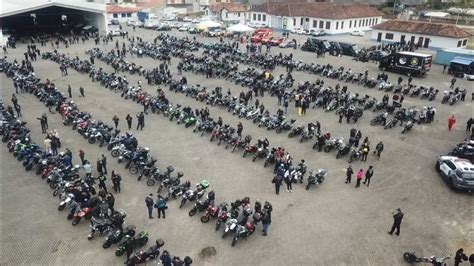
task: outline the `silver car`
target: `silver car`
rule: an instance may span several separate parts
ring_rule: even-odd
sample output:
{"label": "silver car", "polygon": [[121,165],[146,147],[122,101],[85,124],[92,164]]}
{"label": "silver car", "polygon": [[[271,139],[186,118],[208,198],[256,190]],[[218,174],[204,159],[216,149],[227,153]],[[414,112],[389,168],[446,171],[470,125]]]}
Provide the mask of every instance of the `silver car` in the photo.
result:
{"label": "silver car", "polygon": [[452,156],[440,156],[436,163],[436,169],[447,183],[449,187],[455,189],[473,191],[474,189],[474,166],[469,160],[456,157]]}

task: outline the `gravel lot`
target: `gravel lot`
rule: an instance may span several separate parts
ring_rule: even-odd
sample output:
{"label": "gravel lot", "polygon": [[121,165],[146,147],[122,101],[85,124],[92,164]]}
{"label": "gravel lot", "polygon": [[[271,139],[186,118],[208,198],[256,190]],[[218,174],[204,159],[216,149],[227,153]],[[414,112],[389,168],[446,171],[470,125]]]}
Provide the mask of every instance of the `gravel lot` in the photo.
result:
{"label": "gravel lot", "polygon": [[[446,152],[465,138],[465,121],[474,114],[470,95],[473,91],[472,83],[458,79],[458,86],[469,90],[466,102],[460,102],[453,106],[441,105],[441,92],[434,102],[406,97],[404,105],[421,107],[429,103],[437,108],[434,124],[417,126],[408,134],[400,135],[401,128],[386,130],[368,125],[373,113],[366,111],[356,126],[370,139],[372,150],[380,140],[386,145],[380,162],[370,155],[367,163],[357,162],[352,164],[354,169],[365,168],[372,164],[376,170],[370,188],[363,186],[359,188],[344,183],[347,158],[336,160],[334,154],[318,153],[311,149],[313,142],[300,143],[281,134],[259,128],[247,120],[242,120],[245,134],[250,134],[254,139],[268,137],[271,146],[284,146],[294,157],[296,162],[304,158],[311,169],[326,168],[329,173],[325,183],[315,190],[305,191],[303,186],[296,185],[292,194],[283,189],[279,196],[274,194],[271,170],[262,167],[263,161],[253,163],[239,153],[234,154],[183,127],[160,116],[151,114],[146,117],[144,131],[132,131],[142,146],[149,146],[161,169],[171,164],[194,183],[204,178],[208,180],[216,194],[217,202],[234,200],[248,195],[253,203],[257,199],[271,202],[274,210],[268,237],[261,236],[259,230],[246,241],[242,241],[232,248],[229,238],[223,239],[214,230],[214,223],[202,224],[197,217],[189,217],[187,213],[192,204],[179,211],[177,201],[170,202],[166,220],[148,220],[144,200],[146,194],[157,191],[140,182],[113,159],[106,150],[90,144],[70,128],[63,126],[59,114],[49,114],[49,127],[58,129],[64,147],[70,147],[77,163],[79,149],[84,149],[87,159],[94,162],[102,154],[108,155],[108,170],[115,169],[123,175],[122,193],[115,195],[116,205],[126,210],[128,214],[126,221],[150,232],[151,240],[162,237],[166,243],[165,248],[175,255],[182,257],[190,255],[198,265],[404,265],[402,253],[414,250],[420,255],[454,256],[455,251],[462,246],[468,255],[474,252],[473,194],[452,191],[448,188],[434,168],[436,156]],[[33,173],[25,171],[2,144],[1,155],[2,168],[0,207],[0,222],[2,230],[1,246],[2,254],[0,264],[7,265],[27,264],[32,265],[106,265],[121,264],[125,258],[118,259],[111,250],[103,251],[100,237],[87,242],[88,223],[83,221],[73,228],[63,213],[56,210],[58,202],[44,181]],[[120,129],[125,132],[125,116],[143,110],[137,103],[129,101],[91,81],[87,76],[70,69],[67,77],[60,76],[59,65],[51,61],[40,59],[33,63],[37,77],[51,79],[66,95],[68,83],[73,87],[73,99],[81,110],[93,113],[94,118],[111,124],[114,113],[120,117]],[[320,109],[308,110],[307,116],[298,116],[290,105],[288,118],[295,118],[302,124],[317,120],[321,122],[322,130],[347,138],[352,125],[339,124],[334,113],[326,113]],[[356,62],[347,57],[330,57],[316,59],[315,55],[297,50],[273,48],[272,52],[294,53],[295,57],[308,62],[349,67],[361,73],[367,68],[373,76],[378,70],[376,64]],[[47,111],[46,107],[30,94],[18,94],[18,99],[35,141],[41,144],[44,137],[36,118]],[[247,89],[221,79],[207,79],[203,76],[184,73],[191,84],[200,84],[209,88],[220,86],[234,94]],[[442,91],[449,87],[451,76],[443,75],[441,66],[434,65],[427,78],[414,79],[413,83],[436,87]],[[392,211],[400,207],[405,213],[400,236],[391,236],[386,233],[392,225]],[[172,102],[198,109],[206,105],[182,95],[168,92],[167,96]],[[85,50],[94,46],[90,41],[58,51],[86,60]],[[209,107],[211,115],[235,126],[240,119],[216,107]],[[11,80],[2,76],[2,97],[8,105],[14,89]],[[349,90],[381,98],[384,92],[349,84]],[[146,58],[127,58],[147,69],[158,66],[158,61]],[[158,32],[141,29],[129,33],[150,41]],[[277,100],[267,95],[259,101],[272,111],[277,111]],[[16,50],[9,50],[8,59],[22,59],[25,45],[19,45]],[[452,114],[456,115],[457,123],[452,133],[447,131],[447,117]],[[293,76],[298,81],[315,80],[318,76],[297,72]],[[213,256],[199,256],[200,251],[207,247],[216,247],[217,254]],[[112,68],[97,60],[95,64],[112,73]],[[178,61],[175,57],[172,61],[172,73],[177,76],[176,66]],[[139,76],[126,74],[131,83],[137,83]],[[79,86],[84,86],[86,97],[79,98]],[[143,84],[146,91],[155,92],[157,87]],[[324,78],[325,83],[335,87],[337,81]],[[396,82],[398,75],[389,73],[391,82]],[[102,50],[113,48],[114,42],[107,46],[99,45]],[[276,68],[275,74],[284,73],[284,68]],[[200,40],[215,41],[200,36],[195,36]],[[42,52],[52,48],[39,47]],[[183,35],[173,29],[172,34]]]}

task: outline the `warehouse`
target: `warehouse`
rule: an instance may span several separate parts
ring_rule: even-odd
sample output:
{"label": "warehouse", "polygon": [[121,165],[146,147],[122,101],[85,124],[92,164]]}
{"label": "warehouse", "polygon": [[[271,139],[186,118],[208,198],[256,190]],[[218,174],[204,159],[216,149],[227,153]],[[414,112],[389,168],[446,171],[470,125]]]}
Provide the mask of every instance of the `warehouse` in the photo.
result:
{"label": "warehouse", "polygon": [[124,23],[128,21],[138,21],[138,17],[137,15],[140,10],[140,8],[130,7],[124,7],[116,5],[107,5],[106,9],[107,15],[107,20],[110,21],[114,19],[119,21],[120,23]]}
{"label": "warehouse", "polygon": [[368,5],[360,4],[337,5],[325,2],[315,3],[275,3],[266,3],[252,8],[248,15],[248,21],[253,24],[263,24],[273,28],[285,30],[290,30],[298,28],[309,30],[325,30],[327,34],[338,34],[349,33],[356,30],[362,30],[360,31],[370,30],[372,26],[381,22],[382,18],[382,13],[375,8]]}
{"label": "warehouse", "polygon": [[106,34],[107,29],[105,5],[101,4],[82,1],[50,0],[9,0],[2,1],[3,7],[2,12],[0,15],[3,34],[19,36],[27,36],[32,34],[51,33],[70,33],[73,29],[77,31],[95,29],[102,34]]}
{"label": "warehouse", "polygon": [[463,48],[467,47],[468,41],[470,34],[466,31],[454,25],[414,21],[390,20],[374,26],[373,29],[371,39],[380,42],[404,42],[412,44],[419,47],[435,49],[446,48]]}

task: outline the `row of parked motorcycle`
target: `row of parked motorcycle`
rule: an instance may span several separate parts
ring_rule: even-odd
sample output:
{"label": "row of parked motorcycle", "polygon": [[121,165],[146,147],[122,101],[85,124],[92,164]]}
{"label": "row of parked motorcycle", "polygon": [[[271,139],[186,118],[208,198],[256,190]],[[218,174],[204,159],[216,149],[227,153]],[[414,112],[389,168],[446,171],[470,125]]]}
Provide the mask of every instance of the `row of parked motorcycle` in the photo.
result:
{"label": "row of parked motorcycle", "polygon": [[[253,154],[253,161],[259,158],[265,158],[264,166],[267,166],[278,161],[283,161],[284,152],[284,148],[274,148],[270,149],[267,142],[260,140],[254,145],[250,145],[250,135],[243,139],[236,135],[236,130],[228,125],[223,125],[223,122],[216,121],[212,119],[203,120],[196,116],[190,107],[181,108],[181,105],[173,106],[163,95],[159,96],[152,96],[142,91],[137,91],[133,93],[122,93],[122,96],[127,99],[130,98],[140,104],[144,104],[145,101],[149,101],[152,112],[162,113],[172,121],[176,119],[178,124],[182,123],[187,127],[194,125],[194,132],[201,131],[201,135],[211,132],[211,141],[217,138],[219,146],[221,142],[226,144],[227,147],[232,147],[232,151],[238,148],[246,149],[245,157],[248,154]],[[300,180],[296,176],[304,176],[300,173],[304,170],[296,167],[292,170],[295,182]],[[108,74],[100,70],[101,74],[107,76]],[[308,133],[308,138],[312,138],[312,133]],[[153,181],[147,181],[147,183],[154,184]],[[316,175],[316,170],[311,172]]]}
{"label": "row of parked motorcycle", "polygon": [[[116,244],[115,256],[122,256],[129,249],[134,250],[147,244],[150,235],[145,231],[138,232],[134,225],[123,226],[126,214],[122,209],[113,210],[105,199],[105,195],[101,193],[97,196],[93,185],[95,180],[88,178],[82,179],[79,175],[80,166],[71,164],[71,155],[66,152],[62,152],[57,155],[53,155],[49,152],[44,150],[37,144],[33,142],[25,122],[20,121],[10,115],[5,109],[3,103],[0,103],[0,113],[1,123],[0,132],[2,139],[9,151],[24,166],[26,171],[35,170],[36,174],[46,180],[53,192],[53,196],[59,199],[58,211],[68,210],[67,219],[72,221],[73,226],[78,225],[82,219],[90,220],[90,233],[87,238],[91,240],[97,234],[103,235],[105,239],[103,245],[104,250]],[[146,251],[137,251],[127,258],[126,265],[132,265],[141,264],[159,257],[160,253],[159,249],[164,245],[164,241],[160,239]],[[188,257],[181,262],[176,259],[176,265],[190,265],[192,259]],[[162,260],[171,260],[170,252],[164,251],[161,257]],[[26,78],[21,73],[20,78]]]}
{"label": "row of parked motorcycle", "polygon": [[[160,182],[158,193],[165,187],[168,191],[165,200],[181,198],[179,208],[181,208],[188,202],[195,202],[193,207],[189,210],[189,216],[193,216],[198,212],[205,212],[201,217],[201,222],[206,223],[212,218],[219,218],[216,227],[216,231],[222,222],[226,222],[225,234],[231,232],[235,232],[231,246],[234,246],[240,238],[245,238],[253,233],[255,226],[260,220],[254,217],[253,222],[247,222],[249,214],[253,213],[247,211],[240,215],[238,205],[229,210],[225,202],[215,206],[215,195],[213,191],[209,192],[205,200],[201,200],[210,184],[205,179],[196,185],[196,189],[192,190],[190,180],[181,184],[180,179],[184,173],[178,172],[177,176],[171,176],[174,169],[172,166],[168,166],[165,172],[161,172],[155,164],[157,160],[150,156],[148,148],[137,148],[137,140],[130,133],[120,134],[116,133],[108,142],[107,147],[110,150],[113,157],[118,157],[118,162],[126,162],[125,168],[128,168],[131,174],[139,174],[138,181],[145,175],[147,178],[147,185],[152,186],[157,182]],[[73,129],[76,124],[78,131],[84,128],[87,128],[95,124],[89,113],[79,111],[76,106],[71,103],[66,103],[70,107],[61,109],[70,110],[67,114],[60,112],[66,120],[72,120]],[[245,217],[237,219],[239,217]]]}

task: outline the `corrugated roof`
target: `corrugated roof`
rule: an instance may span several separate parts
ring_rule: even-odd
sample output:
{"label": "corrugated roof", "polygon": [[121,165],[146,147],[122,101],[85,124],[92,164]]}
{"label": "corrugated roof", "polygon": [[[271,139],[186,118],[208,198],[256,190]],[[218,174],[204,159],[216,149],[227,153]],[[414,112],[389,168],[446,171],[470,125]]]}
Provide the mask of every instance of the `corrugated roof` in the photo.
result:
{"label": "corrugated roof", "polygon": [[245,6],[241,4],[235,3],[217,3],[213,5],[211,5],[209,6],[209,10],[216,12],[220,12],[221,10],[225,9],[230,12],[245,12],[246,10]]}
{"label": "corrugated roof", "polygon": [[125,7],[116,5],[107,5],[106,8],[106,12],[109,13],[132,13],[137,12],[141,10],[140,8],[129,7]]}
{"label": "corrugated roof", "polygon": [[371,27],[374,29],[390,31],[403,32],[436,36],[448,37],[453,38],[465,38],[471,36],[468,32],[454,25],[450,24],[431,23],[427,22],[413,21],[390,20],[377,25]]}
{"label": "corrugated roof", "polygon": [[364,4],[359,4],[337,5],[326,2],[322,2],[320,3],[267,3],[252,9],[257,12],[265,12],[272,15],[292,17],[309,17],[329,19],[345,19],[369,17],[373,17],[382,16],[383,14],[375,8]]}
{"label": "corrugated roof", "polygon": [[0,17],[6,17],[14,15],[32,11],[53,6],[57,6],[67,8],[80,10],[84,11],[97,13],[101,13],[105,12],[105,4],[75,0],[2,0],[2,8],[0,13]]}

